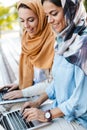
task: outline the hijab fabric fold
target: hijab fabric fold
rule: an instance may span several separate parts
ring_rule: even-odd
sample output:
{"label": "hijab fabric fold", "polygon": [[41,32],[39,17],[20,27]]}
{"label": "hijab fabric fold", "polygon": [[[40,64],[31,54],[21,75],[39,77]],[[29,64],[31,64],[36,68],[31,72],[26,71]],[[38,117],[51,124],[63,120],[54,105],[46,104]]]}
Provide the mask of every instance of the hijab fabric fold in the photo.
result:
{"label": "hijab fabric fold", "polygon": [[63,37],[63,40],[61,44],[61,47],[58,48],[57,53],[60,55],[62,55],[72,63],[78,66],[83,70],[86,75],[87,75],[87,31],[86,27],[87,29],[86,20],[86,12],[83,6],[83,4],[81,0],[61,0],[62,6],[64,10],[64,14],[66,22],[67,22],[67,27],[60,33],[58,35],[57,40],[59,37]]}
{"label": "hijab fabric fold", "polygon": [[19,74],[19,88],[22,89],[31,86],[33,84],[34,72],[34,66],[38,68],[45,69],[51,69],[52,64],[54,55],[54,45],[55,39],[54,34],[51,29],[49,23],[48,25],[47,20],[41,4],[39,0],[20,0],[18,3],[18,8],[21,3],[22,3],[28,6],[37,16],[39,20],[38,26],[37,28],[37,32],[34,37],[30,37],[29,33],[25,30],[27,29],[24,30],[22,40],[22,51],[20,59]]}

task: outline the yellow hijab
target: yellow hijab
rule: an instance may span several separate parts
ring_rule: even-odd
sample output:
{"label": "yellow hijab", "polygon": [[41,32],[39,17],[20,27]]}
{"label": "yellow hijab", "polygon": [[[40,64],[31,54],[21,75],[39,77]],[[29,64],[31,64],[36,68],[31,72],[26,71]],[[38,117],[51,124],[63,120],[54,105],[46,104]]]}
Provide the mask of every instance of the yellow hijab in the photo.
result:
{"label": "yellow hijab", "polygon": [[32,38],[30,37],[28,32],[25,29],[24,31],[22,39],[22,52],[20,57],[19,74],[19,88],[22,89],[31,86],[33,84],[34,72],[34,66],[38,68],[45,69],[50,69],[52,65],[54,54],[54,45],[55,39],[54,34],[51,29],[49,23],[48,25],[46,17],[45,15],[41,4],[39,0],[20,0],[18,3],[18,8],[21,3],[22,3],[28,6],[37,16],[39,20],[38,27],[37,26],[37,31],[36,35]]}

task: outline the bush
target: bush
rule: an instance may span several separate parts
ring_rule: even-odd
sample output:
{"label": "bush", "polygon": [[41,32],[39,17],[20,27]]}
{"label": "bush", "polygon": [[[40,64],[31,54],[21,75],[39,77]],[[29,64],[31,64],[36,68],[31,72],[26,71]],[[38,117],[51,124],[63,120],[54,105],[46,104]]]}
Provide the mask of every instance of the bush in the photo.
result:
{"label": "bush", "polygon": [[84,0],[84,5],[87,13],[87,0]]}

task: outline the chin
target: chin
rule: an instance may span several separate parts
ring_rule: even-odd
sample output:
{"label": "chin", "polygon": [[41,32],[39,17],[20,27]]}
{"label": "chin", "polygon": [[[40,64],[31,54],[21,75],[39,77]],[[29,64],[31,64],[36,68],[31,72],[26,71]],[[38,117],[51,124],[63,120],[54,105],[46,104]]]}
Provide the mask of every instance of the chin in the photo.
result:
{"label": "chin", "polygon": [[62,31],[55,29],[53,30],[57,33],[60,33]]}
{"label": "chin", "polygon": [[59,29],[52,27],[53,29],[56,33],[60,33],[61,31],[61,29]]}

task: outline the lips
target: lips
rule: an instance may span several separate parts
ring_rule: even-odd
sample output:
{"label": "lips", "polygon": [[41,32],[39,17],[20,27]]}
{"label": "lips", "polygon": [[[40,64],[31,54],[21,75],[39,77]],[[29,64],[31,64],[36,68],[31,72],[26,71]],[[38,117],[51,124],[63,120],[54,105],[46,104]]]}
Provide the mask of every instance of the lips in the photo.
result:
{"label": "lips", "polygon": [[33,29],[27,28],[27,31],[31,33],[33,33],[33,30],[35,29],[31,28]]}
{"label": "lips", "polygon": [[60,24],[58,23],[53,25],[54,28],[58,28]]}

